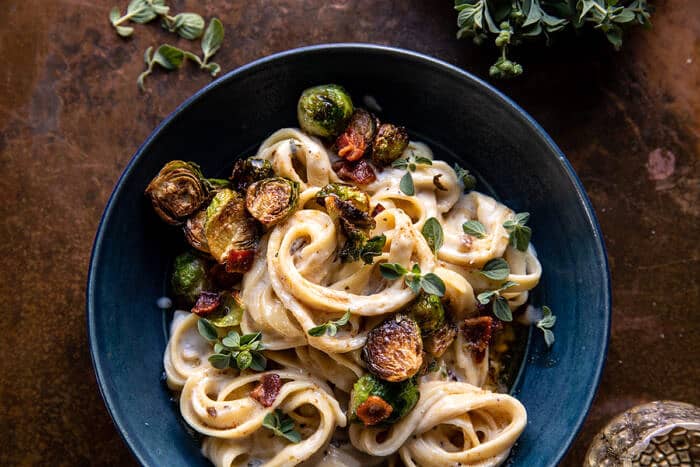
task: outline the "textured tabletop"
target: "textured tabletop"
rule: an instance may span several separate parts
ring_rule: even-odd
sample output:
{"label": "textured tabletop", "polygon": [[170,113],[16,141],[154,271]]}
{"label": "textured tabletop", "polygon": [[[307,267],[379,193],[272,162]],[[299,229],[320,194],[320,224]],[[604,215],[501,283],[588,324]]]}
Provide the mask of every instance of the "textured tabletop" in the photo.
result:
{"label": "textured tabletop", "polygon": [[[125,8],[127,0],[4,0],[0,9],[0,293],[0,465],[129,465],[135,463],[108,416],[95,382],[87,344],[84,295],[89,254],[99,218],[117,178],[140,143],[161,120],[211,78],[190,66],[176,74],[154,73],[149,79],[150,93],[141,94],[135,84],[143,67],[142,54],[148,46],[174,40],[155,24],[138,26],[133,38],[126,40],[117,37],[106,18],[113,3]],[[626,37],[622,52],[616,54],[603,43],[564,41],[548,51],[528,49],[515,53],[527,70],[518,81],[493,83],[537,119],[570,159],[586,188],[599,217],[607,245],[613,280],[613,334],[604,375],[592,411],[563,465],[578,466],[594,434],[614,415],[638,403],[671,398],[700,405],[700,105],[700,2],[689,0],[658,0],[652,31],[637,29]],[[216,60],[227,71],[274,52],[310,44],[347,41],[371,42],[409,48],[443,59],[485,78],[494,53],[455,39],[456,15],[449,0],[232,0],[168,1],[176,11],[192,10],[222,18],[227,36]]]}

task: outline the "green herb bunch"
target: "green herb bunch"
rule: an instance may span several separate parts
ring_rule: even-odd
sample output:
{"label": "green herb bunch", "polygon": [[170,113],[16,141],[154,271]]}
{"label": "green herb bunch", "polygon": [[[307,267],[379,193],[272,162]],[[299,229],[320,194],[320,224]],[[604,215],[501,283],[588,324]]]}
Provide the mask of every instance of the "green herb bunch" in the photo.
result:
{"label": "green herb bunch", "polygon": [[544,38],[547,45],[551,43],[553,34],[569,29],[580,30],[588,26],[601,31],[617,51],[621,47],[624,27],[635,24],[649,27],[651,10],[646,0],[455,0],[455,8],[458,12],[457,23],[459,28],[457,38],[472,38],[475,44],[480,45],[492,38],[501,55],[490,68],[489,75],[498,78],[511,78],[522,74],[524,67],[508,58],[508,49],[527,40]]}
{"label": "green herb bunch", "polygon": [[224,337],[220,339],[216,327],[210,322],[203,318],[199,318],[197,325],[199,333],[207,340],[214,343],[214,349],[215,353],[210,356],[209,361],[213,367],[219,369],[232,368],[243,370],[250,368],[256,371],[264,371],[268,362],[265,357],[261,352],[263,345],[260,332],[241,335],[237,332],[232,330]]}
{"label": "green herb bunch", "polygon": [[134,27],[122,25],[128,21],[140,24],[145,24],[159,17],[161,18],[161,26],[169,31],[177,34],[186,39],[193,40],[201,37],[204,31],[205,21],[201,16],[195,13],[187,12],[178,14],[174,16],[169,16],[170,7],[165,5],[165,0],[131,0],[124,15],[122,15],[120,8],[115,6],[110,12],[109,17],[111,23],[119,35],[123,37],[129,37],[134,33]]}
{"label": "green herb bunch", "polygon": [[398,263],[382,263],[380,266],[380,271],[383,277],[390,280],[396,280],[403,277],[406,284],[414,293],[418,294],[422,288],[426,293],[442,297],[445,293],[445,285],[441,278],[433,273],[421,274],[421,270],[418,264],[414,264],[410,271]]}
{"label": "green herb bunch", "polygon": [[151,74],[153,69],[156,64],[166,70],[171,71],[181,68],[188,58],[199,65],[200,69],[208,71],[212,76],[216,76],[221,70],[220,65],[214,62],[209,62],[209,60],[219,49],[224,37],[224,30],[221,21],[217,18],[213,18],[210,22],[201,40],[201,49],[203,55],[201,59],[193,53],[168,44],[164,44],[158,47],[153,54],[153,47],[149,47],[144,54],[144,61],[147,67],[145,71],[140,74],[137,80],[137,84],[142,91],[145,91],[144,81],[147,76]]}

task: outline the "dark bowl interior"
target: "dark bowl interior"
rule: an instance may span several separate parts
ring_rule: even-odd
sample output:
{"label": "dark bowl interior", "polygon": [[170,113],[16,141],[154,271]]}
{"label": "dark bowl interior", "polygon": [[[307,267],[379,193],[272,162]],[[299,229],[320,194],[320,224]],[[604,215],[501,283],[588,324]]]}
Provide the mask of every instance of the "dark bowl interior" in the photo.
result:
{"label": "dark bowl interior", "polygon": [[352,43],[304,48],[268,57],[232,72],[203,89],[174,112],[151,135],[129,163],[110,198],[97,233],[89,271],[87,309],[91,350],[100,388],[113,419],[136,457],[145,465],[193,466],[209,464],[199,453],[199,441],[188,432],[162,379],[162,356],[166,343],[165,320],[155,301],[167,292],[167,274],[174,256],[183,246],[179,233],[159,222],[143,194],[144,187],[165,162],[174,159],[196,160],[207,174],[225,174],[235,157],[252,154],[259,143],[275,129],[296,125],[296,100],[304,87],[334,81],[348,87],[357,102],[365,95],[374,96],[383,109],[382,118],[405,125],[415,138],[431,143],[438,159],[457,160],[478,174],[480,189],[494,194],[513,209],[530,211],[533,240],[543,267],[543,280],[532,297],[535,304],[548,304],[558,317],[555,346],[548,352],[540,335],[532,333],[520,373],[511,391],[528,409],[529,422],[509,459],[516,465],[554,465],[561,459],[581,425],[597,387],[607,348],[610,313],[609,275],[601,233],[586,194],[568,162],[544,131],[519,107],[492,88],[464,71],[429,57],[396,49]]}

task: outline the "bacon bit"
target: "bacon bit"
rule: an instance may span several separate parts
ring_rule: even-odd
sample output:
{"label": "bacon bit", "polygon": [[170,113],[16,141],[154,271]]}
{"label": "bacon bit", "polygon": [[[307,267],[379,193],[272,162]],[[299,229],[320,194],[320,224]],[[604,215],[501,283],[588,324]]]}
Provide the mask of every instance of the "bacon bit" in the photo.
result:
{"label": "bacon bit", "polygon": [[391,414],[394,408],[379,396],[369,396],[363,403],[358,406],[356,412],[359,419],[367,426],[375,425],[388,418]]}
{"label": "bacon bit", "polygon": [[355,161],[360,159],[364,154],[367,148],[365,138],[358,132],[354,128],[348,127],[345,132],[338,137],[335,144],[337,148],[339,157],[344,158],[348,161]]}
{"label": "bacon bit", "polygon": [[376,179],[376,175],[372,167],[363,159],[353,163],[345,160],[338,161],[332,165],[333,169],[342,180],[352,182],[359,185],[365,185],[374,182]]}
{"label": "bacon bit", "polygon": [[271,407],[280,392],[281,384],[280,375],[273,373],[263,375],[259,383],[249,395],[265,407]]}
{"label": "bacon bit", "polygon": [[485,353],[488,347],[494,332],[502,327],[501,322],[489,316],[483,316],[464,320],[462,331],[469,348],[475,355],[477,362],[481,362],[485,356]]}
{"label": "bacon bit", "polygon": [[204,291],[200,293],[200,294],[194,306],[191,310],[191,312],[201,317],[204,317],[209,315],[213,312],[219,307],[221,302],[221,298],[219,294],[215,292],[210,292]]}
{"label": "bacon bit", "polygon": [[439,190],[443,191],[447,191],[447,188],[440,181],[441,176],[442,178],[442,174],[438,174],[433,177],[433,183],[435,187]]}
{"label": "bacon bit", "polygon": [[375,217],[386,209],[381,203],[378,203],[374,208],[371,214],[372,217]]}
{"label": "bacon bit", "polygon": [[215,408],[213,407],[208,407],[206,410],[209,415],[213,418],[216,418],[218,414]]}
{"label": "bacon bit", "polygon": [[225,257],[225,271],[229,273],[245,273],[251,268],[255,255],[255,250],[230,250]]}

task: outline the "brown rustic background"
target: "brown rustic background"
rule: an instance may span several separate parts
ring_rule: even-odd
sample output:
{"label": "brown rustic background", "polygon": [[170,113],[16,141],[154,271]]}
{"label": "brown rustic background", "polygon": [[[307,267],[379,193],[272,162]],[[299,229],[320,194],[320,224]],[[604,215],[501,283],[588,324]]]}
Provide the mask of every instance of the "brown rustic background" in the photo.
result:
{"label": "brown rustic background", "polygon": [[[174,39],[155,24],[137,25],[133,39],[119,39],[108,23],[108,11],[115,3],[125,9],[128,0],[4,0],[0,8],[0,293],[0,465],[135,465],[107,414],[96,385],[89,356],[85,324],[84,293],[89,253],[101,212],[120,173],[139,144],[170,111],[211,79],[190,67],[174,75],[157,72],[149,78],[150,94],[139,94],[135,83],[146,47]],[[592,436],[614,415],[638,403],[665,398],[700,404],[700,288],[698,280],[700,255],[700,2],[689,0],[658,1],[653,30],[636,30],[626,37],[622,53],[614,53],[606,44],[565,40],[551,50],[527,49],[516,53],[527,69],[519,81],[494,83],[531,113],[553,137],[576,168],[598,212],[608,249],[613,278],[614,317],[608,361],[595,404],[564,465],[579,466]],[[495,53],[455,39],[456,19],[451,0],[287,0],[283,1],[245,0],[170,1],[174,11],[192,10],[222,18],[227,38],[216,59],[226,71],[271,53],[302,45],[346,41],[375,42],[429,53],[484,77]],[[181,47],[198,46],[179,40]]]}

